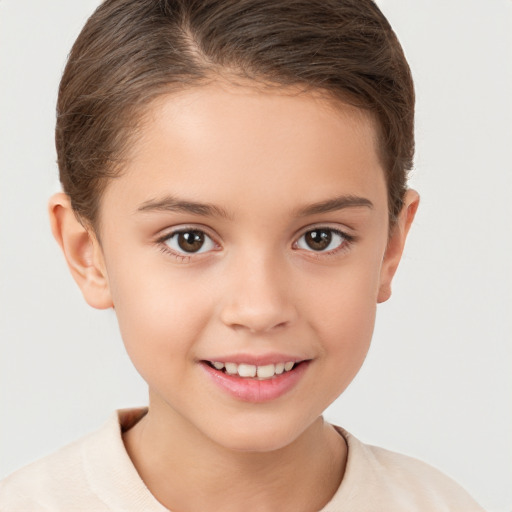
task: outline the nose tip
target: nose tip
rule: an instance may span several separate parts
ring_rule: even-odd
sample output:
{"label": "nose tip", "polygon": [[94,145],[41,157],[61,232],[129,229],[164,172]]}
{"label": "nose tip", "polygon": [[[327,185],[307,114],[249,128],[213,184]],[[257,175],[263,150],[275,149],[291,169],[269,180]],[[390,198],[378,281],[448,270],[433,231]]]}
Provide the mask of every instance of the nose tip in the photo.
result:
{"label": "nose tip", "polygon": [[248,271],[243,273],[243,278],[234,279],[230,290],[225,296],[225,300],[221,312],[221,319],[224,324],[234,329],[243,329],[253,333],[264,333],[283,328],[293,323],[297,315],[292,299],[291,290],[284,275],[271,265],[260,265],[258,269],[251,265]]}
{"label": "nose tip", "polygon": [[[281,307],[274,307],[270,304],[267,304],[262,307],[249,306],[248,304],[236,303],[222,309],[222,322],[231,328],[239,330],[243,329],[253,333],[263,333],[279,329],[285,327],[292,322],[289,314],[288,316]],[[251,301],[250,297],[245,300]]]}

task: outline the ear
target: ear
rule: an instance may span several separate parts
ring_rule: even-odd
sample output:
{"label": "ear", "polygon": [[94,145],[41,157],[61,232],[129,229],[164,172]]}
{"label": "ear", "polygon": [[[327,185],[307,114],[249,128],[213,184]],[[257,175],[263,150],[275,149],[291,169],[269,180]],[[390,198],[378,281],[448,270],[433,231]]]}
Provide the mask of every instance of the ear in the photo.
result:
{"label": "ear", "polygon": [[394,227],[393,225],[381,268],[380,283],[377,300],[378,304],[384,302],[390,298],[392,292],[391,287],[392,280],[398,267],[402,254],[407,236],[419,205],[419,194],[410,188],[406,193],[404,199],[404,204]]}
{"label": "ear", "polygon": [[84,226],[78,219],[73,211],[69,197],[63,193],[57,193],[49,200],[49,213],[52,231],[65,256],[68,266],[74,279],[80,288],[87,303],[93,307],[100,309],[105,309],[113,307],[102,250],[97,238],[92,229]]}

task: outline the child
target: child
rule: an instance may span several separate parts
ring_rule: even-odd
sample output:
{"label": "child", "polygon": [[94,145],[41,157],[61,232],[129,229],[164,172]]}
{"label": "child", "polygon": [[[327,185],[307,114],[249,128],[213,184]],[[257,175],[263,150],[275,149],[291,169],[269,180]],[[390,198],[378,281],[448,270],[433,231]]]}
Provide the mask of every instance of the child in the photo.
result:
{"label": "child", "polygon": [[129,356],[149,387],[149,408],[118,411],[101,430],[10,476],[0,486],[0,510],[133,511],[283,510],[298,511],[474,511],[482,509],[452,481],[420,461],[363,444],[341,428],[324,423],[321,412],[345,390],[364,361],[372,335],[376,305],[390,298],[392,280],[420,199],[406,184],[407,171],[412,167],[414,94],[409,70],[397,39],[380,11],[371,0],[202,0],[106,0],[91,17],[73,47],[60,87],[56,139],[63,192],[50,199],[50,214],[54,235],[87,302],[95,308],[114,308]]}

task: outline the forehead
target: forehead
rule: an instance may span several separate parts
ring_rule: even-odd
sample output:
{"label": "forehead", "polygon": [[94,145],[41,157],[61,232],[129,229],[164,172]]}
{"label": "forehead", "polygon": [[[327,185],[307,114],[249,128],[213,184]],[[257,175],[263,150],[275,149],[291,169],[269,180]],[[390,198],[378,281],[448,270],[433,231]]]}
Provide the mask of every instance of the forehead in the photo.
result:
{"label": "forehead", "polygon": [[107,188],[103,201],[109,201],[109,196],[120,194],[133,204],[155,199],[162,194],[173,194],[197,200],[237,205],[242,199],[248,205],[276,195],[280,204],[293,210],[299,197],[312,202],[324,200],[335,193],[374,197],[373,201],[386,201],[384,175],[378,156],[375,123],[369,114],[356,108],[330,99],[320,93],[300,91],[296,89],[274,88],[216,82],[211,84],[159,97],[147,109],[123,165],[120,179],[114,180]]}

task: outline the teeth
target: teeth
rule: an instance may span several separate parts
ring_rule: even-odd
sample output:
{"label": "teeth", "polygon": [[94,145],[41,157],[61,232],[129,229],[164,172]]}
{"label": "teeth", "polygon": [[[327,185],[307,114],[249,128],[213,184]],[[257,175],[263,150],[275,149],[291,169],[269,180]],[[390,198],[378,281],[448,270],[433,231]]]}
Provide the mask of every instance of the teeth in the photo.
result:
{"label": "teeth", "polygon": [[239,366],[238,364],[238,375],[241,377],[254,377],[256,376],[257,368],[255,365],[244,364],[240,364]]}
{"label": "teeth", "polygon": [[275,366],[274,364],[271,364],[263,366],[258,366],[257,369],[257,374],[258,378],[263,379],[267,379],[273,377],[275,372]]}
{"label": "teeth", "polygon": [[225,372],[230,375],[238,375],[245,378],[252,378],[256,377],[261,380],[270,379],[276,375],[280,375],[285,372],[291,371],[295,364],[293,361],[282,363],[271,364],[259,366],[248,364],[239,364],[228,362],[224,363],[222,362],[212,361],[211,363],[215,369],[220,370],[225,369]]}
{"label": "teeth", "polygon": [[277,363],[275,366],[275,372],[278,376],[279,375],[283,373],[285,368],[285,364],[283,363]]}
{"label": "teeth", "polygon": [[226,374],[227,373],[233,375],[238,373],[238,365],[234,363],[225,363]]}

